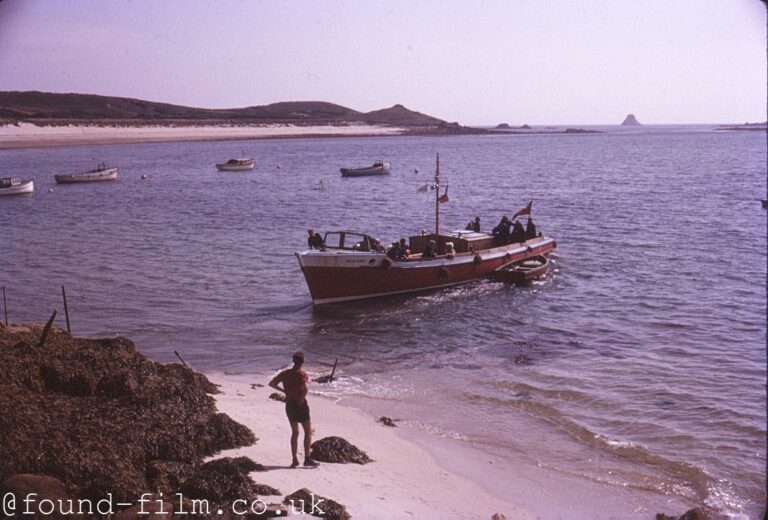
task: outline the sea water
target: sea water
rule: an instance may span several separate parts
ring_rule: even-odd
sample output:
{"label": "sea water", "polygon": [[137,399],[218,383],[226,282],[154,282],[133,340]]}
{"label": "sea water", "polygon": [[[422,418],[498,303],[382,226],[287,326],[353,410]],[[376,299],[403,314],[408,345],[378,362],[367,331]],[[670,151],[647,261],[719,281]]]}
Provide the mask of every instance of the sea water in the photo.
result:
{"label": "sea water", "polygon": [[[477,446],[491,453],[606,486],[665,494],[708,507],[727,518],[756,518],[764,513],[766,453],[766,212],[759,201],[766,196],[766,133],[723,131],[708,126],[631,128],[607,127],[593,134],[297,139],[120,145],[0,150],[1,175],[35,179],[34,195],[0,198],[0,259],[10,321],[43,323],[58,308],[57,325],[64,327],[60,286],[66,286],[73,334],[130,337],[153,360],[175,362],[174,350],[198,370],[265,374],[285,366],[292,350],[303,349],[313,373],[327,373],[337,358],[339,379],[323,391],[374,413],[396,417],[411,427]],[[549,275],[523,289],[485,281],[413,296],[314,308],[293,252],[305,248],[308,229],[365,231],[387,243],[434,226],[434,192],[419,191],[433,176],[437,152],[450,202],[441,205],[441,229],[461,229],[477,215],[485,231],[532,200],[538,230],[558,240]],[[85,171],[101,161],[119,167],[119,182],[56,186],[53,174]],[[393,163],[390,176],[342,179],[338,168],[363,166],[380,159]],[[218,173],[213,164],[244,155],[257,158],[254,171]]]}

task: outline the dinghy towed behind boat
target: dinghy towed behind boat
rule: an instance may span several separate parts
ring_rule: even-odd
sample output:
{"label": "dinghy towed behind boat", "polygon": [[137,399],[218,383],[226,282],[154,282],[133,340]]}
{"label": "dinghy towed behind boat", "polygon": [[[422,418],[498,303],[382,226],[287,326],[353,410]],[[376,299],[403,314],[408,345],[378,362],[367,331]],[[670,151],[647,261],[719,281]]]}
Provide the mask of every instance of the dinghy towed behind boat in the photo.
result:
{"label": "dinghy towed behind boat", "polygon": [[542,255],[531,257],[507,263],[498,268],[494,272],[494,278],[499,281],[514,284],[521,285],[543,276],[546,272],[548,268],[548,259]]}
{"label": "dinghy towed behind boat", "polygon": [[109,167],[104,163],[100,163],[96,168],[83,173],[61,174],[54,175],[56,182],[61,184],[90,182],[109,181],[117,180],[118,167]]}
{"label": "dinghy towed behind boat", "polygon": [[26,180],[15,177],[9,177],[5,178],[0,178],[0,195],[14,195],[30,193],[34,192],[34,184],[33,180]]}
{"label": "dinghy towed behind boat", "polygon": [[[411,236],[408,245],[411,255],[406,258],[392,259],[379,249],[377,240],[367,234],[348,231],[326,232],[324,248],[295,253],[315,305],[356,300],[409,293],[458,285],[492,275],[496,269],[508,263],[550,253],[556,246],[555,240],[541,235],[517,242],[507,243],[490,234],[466,230],[441,232],[439,225],[439,210],[441,202],[447,202],[447,193],[440,196],[439,154],[433,187],[435,195],[435,233],[424,233]],[[424,258],[422,254],[433,240],[437,255]],[[517,213],[521,215],[530,213],[530,205]]]}

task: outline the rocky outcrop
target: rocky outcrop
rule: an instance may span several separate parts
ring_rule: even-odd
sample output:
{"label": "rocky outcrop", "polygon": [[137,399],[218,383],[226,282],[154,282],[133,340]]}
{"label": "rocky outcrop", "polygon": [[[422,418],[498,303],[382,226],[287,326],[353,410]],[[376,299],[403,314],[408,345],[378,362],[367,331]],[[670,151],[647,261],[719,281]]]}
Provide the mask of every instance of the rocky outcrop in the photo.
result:
{"label": "rocky outcrop", "polygon": [[341,437],[331,436],[317,441],[312,444],[311,458],[318,461],[332,463],[350,463],[365,464],[372,461],[365,452],[359,449]]}
{"label": "rocky outcrop", "polygon": [[160,489],[165,493],[175,491],[206,458],[221,450],[249,445],[256,441],[253,432],[217,411],[211,394],[218,390],[206,377],[180,364],[166,365],[154,362],[137,352],[133,343],[125,338],[92,339],[75,337],[56,328],[51,329],[43,346],[38,346],[42,326],[0,328],[0,365],[4,368],[0,382],[0,447],[0,482],[15,474],[42,475],[60,480],[68,491],[76,492],[78,497],[98,499],[112,493],[115,501],[132,501],[143,493]]}
{"label": "rocky outcrop", "polygon": [[622,123],[622,126],[641,126],[641,122],[640,124],[633,114],[628,114]]}

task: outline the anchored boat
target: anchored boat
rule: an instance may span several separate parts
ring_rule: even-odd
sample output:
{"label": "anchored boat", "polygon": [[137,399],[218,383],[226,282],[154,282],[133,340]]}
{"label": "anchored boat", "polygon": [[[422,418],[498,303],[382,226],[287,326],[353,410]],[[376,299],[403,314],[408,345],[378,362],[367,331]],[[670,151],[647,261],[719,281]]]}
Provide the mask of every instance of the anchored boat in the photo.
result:
{"label": "anchored boat", "polygon": [[34,184],[33,180],[26,180],[15,177],[9,177],[5,178],[0,178],[0,195],[14,195],[30,193],[34,192]]}
{"label": "anchored boat", "polygon": [[111,181],[116,180],[118,171],[117,167],[109,167],[104,163],[100,163],[96,168],[83,173],[61,174],[54,175],[56,182],[61,184],[72,183],[107,181]]}
{"label": "anchored boat", "polygon": [[339,169],[343,177],[354,177],[380,175],[388,175],[390,172],[390,161],[376,161],[371,166],[353,169],[343,168]]}
{"label": "anchored boat", "polygon": [[[501,243],[499,237],[490,234],[467,230],[439,232],[439,205],[447,199],[447,194],[440,196],[439,155],[434,184],[435,198],[435,233],[410,236],[408,244],[409,256],[393,259],[383,252],[377,240],[369,234],[347,231],[333,231],[325,234],[325,244],[322,249],[297,252],[296,255],[307,283],[313,303],[317,305],[408,293],[458,285],[492,275],[496,269],[511,262],[549,254],[556,246],[555,240],[541,235],[511,243]],[[428,249],[435,252],[434,256],[423,256]]]}
{"label": "anchored boat", "polygon": [[220,163],[216,164],[216,168],[220,171],[240,171],[253,169],[255,162],[255,160],[251,158],[233,158],[224,163]]}
{"label": "anchored boat", "polygon": [[548,260],[546,256],[540,255],[538,256],[526,258],[505,264],[498,268],[494,272],[494,278],[499,281],[519,285],[521,285],[541,277],[545,274],[548,268]]}

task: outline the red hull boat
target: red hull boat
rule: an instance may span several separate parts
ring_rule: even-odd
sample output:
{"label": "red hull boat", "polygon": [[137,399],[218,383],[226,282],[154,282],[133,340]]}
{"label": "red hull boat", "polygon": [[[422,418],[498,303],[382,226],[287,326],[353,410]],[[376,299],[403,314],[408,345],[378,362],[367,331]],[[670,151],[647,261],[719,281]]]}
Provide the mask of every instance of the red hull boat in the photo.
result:
{"label": "red hull boat", "polygon": [[[411,236],[408,245],[411,255],[401,260],[392,260],[385,253],[376,251],[377,241],[365,234],[345,231],[327,232],[322,250],[310,250],[296,253],[314,304],[318,305],[409,293],[453,286],[492,276],[496,269],[511,262],[550,253],[556,246],[555,240],[541,235],[513,243],[499,244],[499,239],[489,234],[472,231],[439,232],[439,158],[435,177],[436,211],[436,233]],[[422,255],[430,241],[434,241],[437,254],[426,258]]]}

